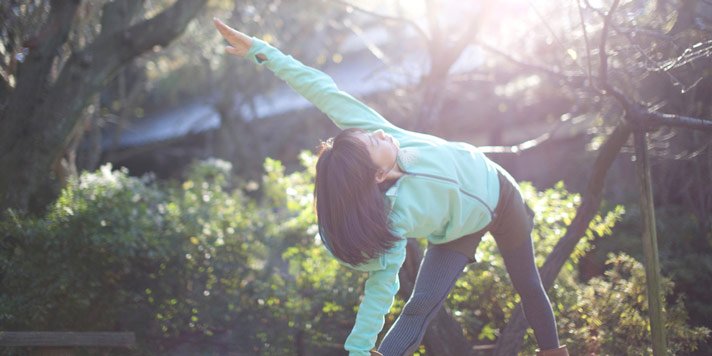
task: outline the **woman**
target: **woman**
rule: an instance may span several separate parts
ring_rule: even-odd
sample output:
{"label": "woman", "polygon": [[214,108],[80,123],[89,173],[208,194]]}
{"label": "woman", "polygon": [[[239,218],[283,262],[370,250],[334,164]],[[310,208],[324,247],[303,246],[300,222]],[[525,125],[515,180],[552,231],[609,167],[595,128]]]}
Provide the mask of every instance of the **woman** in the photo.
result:
{"label": "woman", "polygon": [[[466,265],[475,262],[474,253],[484,233],[490,231],[495,239],[515,288],[521,297],[526,317],[533,329],[539,346],[538,355],[568,355],[565,345],[560,347],[552,309],[535,265],[530,233],[533,225],[533,213],[524,202],[516,182],[507,172],[472,146],[462,142],[450,142],[434,136],[405,130],[393,125],[372,109],[339,89],[327,75],[303,64],[264,42],[235,30],[215,18],[216,28],[228,42],[227,52],[265,66],[330,117],[343,131],[337,136],[322,143],[316,168],[315,199],[320,234],[326,248],[342,265],[370,273],[353,328],[344,345],[350,355],[410,355],[417,349],[431,319],[439,309]],[[413,292],[398,318],[385,336],[377,352],[373,349],[399,286],[398,273],[405,259],[407,237],[427,237],[429,242],[418,272]]]}

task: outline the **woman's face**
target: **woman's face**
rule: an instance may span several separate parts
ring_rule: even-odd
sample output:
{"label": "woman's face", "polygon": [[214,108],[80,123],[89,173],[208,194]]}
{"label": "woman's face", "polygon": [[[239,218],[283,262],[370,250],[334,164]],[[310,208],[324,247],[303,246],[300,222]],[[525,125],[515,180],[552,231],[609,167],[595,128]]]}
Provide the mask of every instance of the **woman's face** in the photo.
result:
{"label": "woman's face", "polygon": [[379,183],[383,181],[388,173],[396,167],[396,159],[399,148],[399,142],[390,135],[386,134],[383,130],[380,129],[372,132],[363,132],[355,134],[358,139],[364,143],[368,150],[372,160],[379,168],[379,169],[376,175],[376,181]]}

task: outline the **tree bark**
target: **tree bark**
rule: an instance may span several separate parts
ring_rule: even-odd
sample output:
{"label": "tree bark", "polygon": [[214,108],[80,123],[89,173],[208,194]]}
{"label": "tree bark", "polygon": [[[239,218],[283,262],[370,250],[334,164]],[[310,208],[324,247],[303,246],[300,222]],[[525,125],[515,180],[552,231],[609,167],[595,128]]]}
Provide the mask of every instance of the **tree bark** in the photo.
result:
{"label": "tree bark", "polygon": [[[600,149],[587,185],[587,189],[582,199],[582,203],[577,210],[576,215],[565,234],[557,244],[540,269],[540,274],[544,287],[547,291],[553,284],[554,280],[580,240],[584,235],[591,221],[598,211],[601,200],[601,195],[606,175],[611,165],[630,135],[631,130],[627,123],[620,123],[607,139]],[[521,304],[518,304],[498,340],[493,355],[499,356],[516,355],[521,348],[526,330],[529,325],[525,318]]]}
{"label": "tree bark", "polygon": [[58,51],[67,39],[80,2],[75,0],[71,1],[56,0],[51,2],[51,6],[48,18],[36,35],[24,41],[23,45],[29,50],[26,60],[17,68],[17,87],[9,93],[6,104],[6,108],[2,114],[0,140],[4,148],[0,153],[2,155],[11,139],[20,135],[24,136],[31,133],[24,120],[17,120],[17,118],[27,118],[42,101],[50,84],[50,78],[51,68]]}
{"label": "tree bark", "polygon": [[427,132],[432,131],[437,122],[437,116],[440,115],[446,98],[446,93],[449,76],[449,71],[465,49],[473,40],[478,30],[479,19],[471,22],[466,31],[458,39],[454,44],[447,46],[442,43],[442,35],[436,19],[432,19],[434,14],[429,17],[433,38],[428,44],[428,56],[431,63],[429,72],[423,79],[420,84],[423,89],[422,100],[416,118],[415,126],[417,130]]}
{"label": "tree bark", "polygon": [[[0,143],[0,167],[3,173],[0,177],[0,211],[4,212],[8,208],[26,210],[31,197],[48,181],[52,163],[64,152],[69,134],[78,123],[83,109],[93,94],[97,93],[108,79],[112,78],[120,67],[135,57],[158,45],[165,46],[183,32],[187,25],[207,1],[178,0],[170,7],[148,20],[108,33],[101,33],[96,40],[81,50],[73,53],[64,65],[57,79],[44,96],[36,88],[47,81],[47,70],[31,80],[25,74],[30,68],[51,60],[46,57],[66,41],[66,35],[54,37],[40,45],[42,49],[28,67],[19,69],[24,73],[18,76],[18,87],[12,95],[2,119],[10,129],[3,133],[3,139]],[[67,32],[79,1],[54,1],[52,5],[53,12],[58,14],[54,17],[50,16],[49,23]],[[27,85],[21,82],[28,79]]]}

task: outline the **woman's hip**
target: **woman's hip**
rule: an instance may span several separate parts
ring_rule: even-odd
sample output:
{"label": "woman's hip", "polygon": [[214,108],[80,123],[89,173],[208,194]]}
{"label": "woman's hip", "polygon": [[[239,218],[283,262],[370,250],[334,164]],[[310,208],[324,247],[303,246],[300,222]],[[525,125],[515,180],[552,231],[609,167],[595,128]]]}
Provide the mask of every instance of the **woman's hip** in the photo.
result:
{"label": "woman's hip", "polygon": [[483,236],[489,231],[493,236],[499,248],[511,248],[529,240],[533,225],[534,212],[524,201],[520,190],[515,180],[505,171],[498,169],[498,177],[500,184],[500,191],[498,203],[494,211],[495,219],[484,228],[471,234],[465,235],[452,241],[438,245],[461,253],[469,257],[469,263],[477,262],[474,255]]}

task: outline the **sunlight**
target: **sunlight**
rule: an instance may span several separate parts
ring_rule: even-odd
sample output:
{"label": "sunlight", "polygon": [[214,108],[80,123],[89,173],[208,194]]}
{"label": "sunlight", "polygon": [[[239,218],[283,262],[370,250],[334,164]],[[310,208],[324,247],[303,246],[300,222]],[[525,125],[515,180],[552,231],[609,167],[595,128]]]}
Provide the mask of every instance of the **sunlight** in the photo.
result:
{"label": "sunlight", "polygon": [[[362,9],[385,16],[402,17],[414,22],[432,37],[431,26],[429,22],[430,11],[434,11],[444,39],[451,42],[463,35],[471,22],[479,20],[484,22],[479,27],[478,38],[485,42],[506,48],[528,46],[532,35],[542,38],[548,45],[554,41],[544,20],[561,21],[566,19],[559,18],[564,11],[561,2],[552,0],[502,0],[483,5],[477,2],[450,0],[437,0],[432,2],[432,8],[428,8],[425,1],[401,0],[382,1],[372,0],[353,0],[348,2]],[[591,0],[590,4],[595,7],[604,6],[600,0]],[[552,12],[556,12],[557,16],[553,16]]]}

